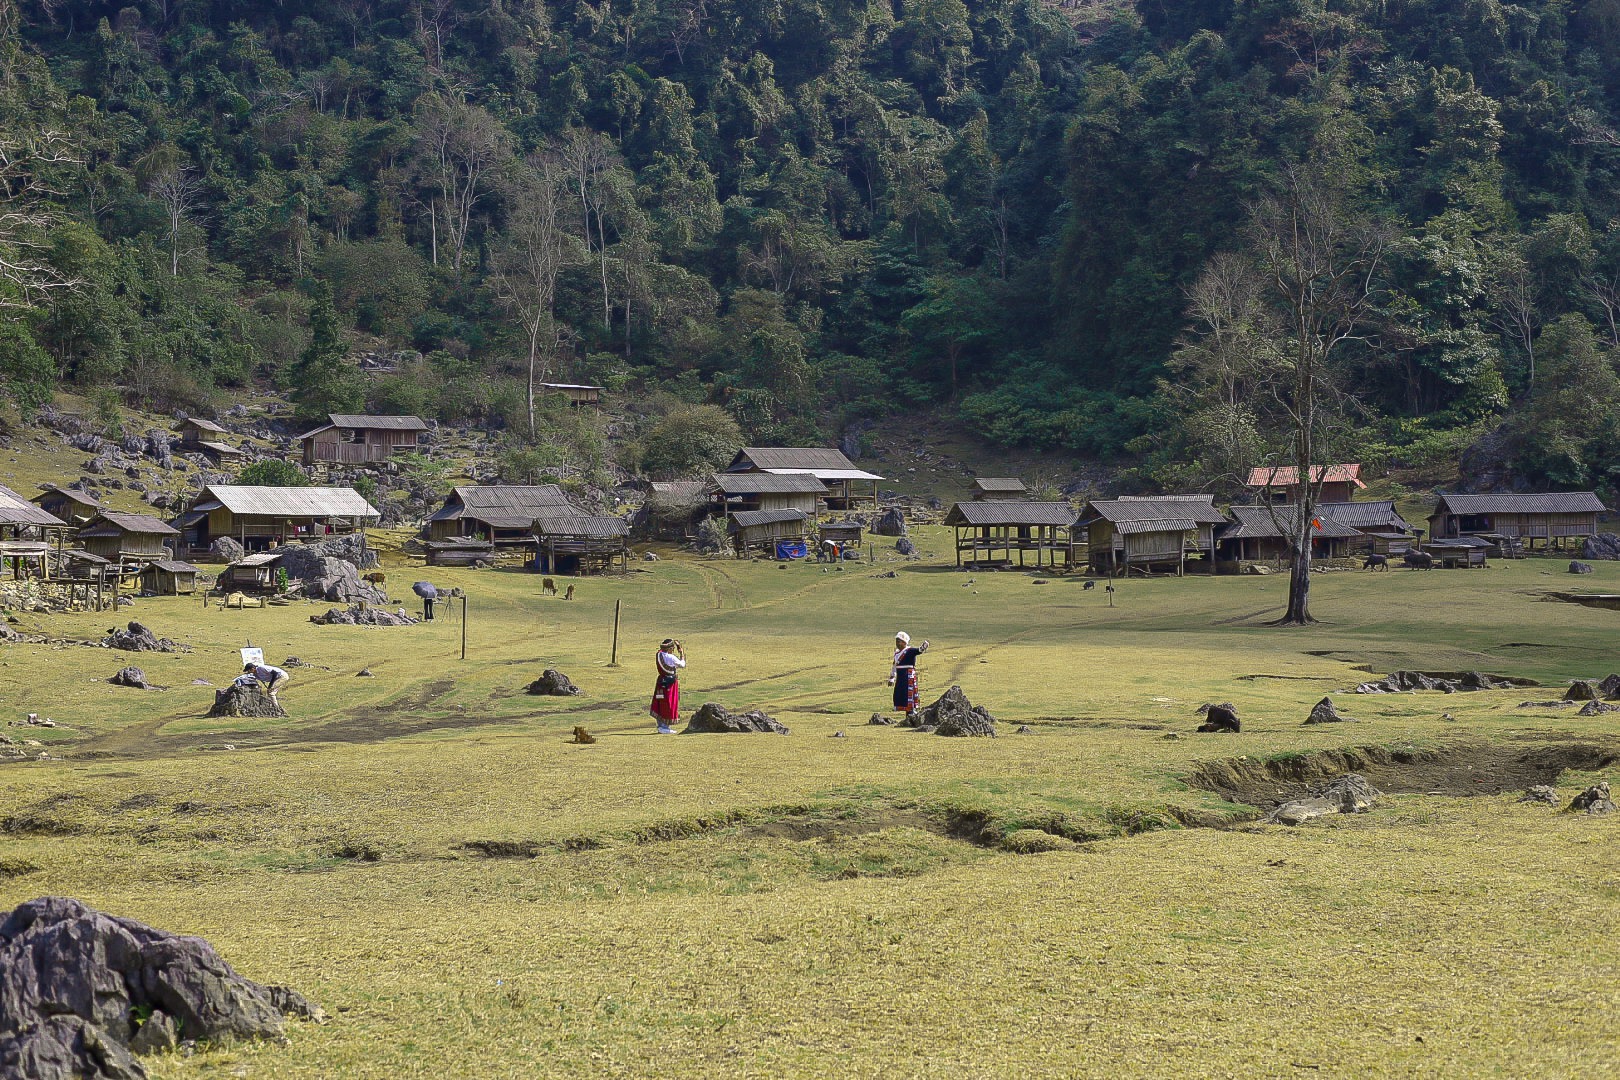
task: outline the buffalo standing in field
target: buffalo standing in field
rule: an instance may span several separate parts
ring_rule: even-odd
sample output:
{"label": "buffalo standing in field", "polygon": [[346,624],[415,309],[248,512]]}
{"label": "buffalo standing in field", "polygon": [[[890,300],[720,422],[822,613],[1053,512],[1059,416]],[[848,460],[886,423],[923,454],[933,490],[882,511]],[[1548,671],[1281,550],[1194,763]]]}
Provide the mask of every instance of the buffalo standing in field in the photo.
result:
{"label": "buffalo standing in field", "polygon": [[1389,557],[1385,554],[1370,554],[1365,558],[1364,569],[1369,570],[1376,570],[1389,571]]}
{"label": "buffalo standing in field", "polygon": [[1413,569],[1428,570],[1433,568],[1434,558],[1430,553],[1421,551],[1408,551],[1403,558],[1406,566]]}

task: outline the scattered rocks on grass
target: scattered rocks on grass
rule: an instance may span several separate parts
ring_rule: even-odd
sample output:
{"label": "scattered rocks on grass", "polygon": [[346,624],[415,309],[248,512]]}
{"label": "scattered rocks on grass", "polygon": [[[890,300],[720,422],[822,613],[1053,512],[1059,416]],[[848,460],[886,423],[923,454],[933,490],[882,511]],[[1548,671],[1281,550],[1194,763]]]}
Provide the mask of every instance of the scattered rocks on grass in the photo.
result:
{"label": "scattered rocks on grass", "polygon": [[1030,735],[1036,733],[1034,728],[1028,725],[1021,725],[1016,729],[1015,734],[1022,735]]}
{"label": "scattered rocks on grass", "polygon": [[889,570],[872,576],[879,578],[894,579],[898,577],[897,572],[893,570]]}
{"label": "scattered rocks on grass", "polygon": [[373,672],[367,667],[357,672],[355,677],[363,677],[370,678],[375,677]]}
{"label": "scattered rocks on grass", "polygon": [[916,546],[908,537],[902,536],[895,543],[895,548],[898,553],[904,556],[911,556],[916,554]]}
{"label": "scattered rocks on grass", "polygon": [[1606,780],[1584,790],[1573,799],[1567,808],[1567,812],[1584,812],[1588,814],[1606,814],[1616,810],[1616,806],[1611,797],[1609,784]]}
{"label": "scattered rocks on grass", "polygon": [[1570,574],[1583,575],[1591,574],[1594,570],[1593,566],[1587,563],[1576,560],[1571,560],[1568,565],[1568,571]]}
{"label": "scattered rocks on grass", "polygon": [[1557,805],[1559,800],[1555,788],[1548,785],[1535,785],[1528,788],[1517,801],[1521,803],[1534,802],[1552,805]]}
{"label": "scattered rocks on grass", "polygon": [[414,625],[419,621],[401,611],[391,612],[381,609],[354,604],[346,609],[333,608],[321,615],[310,616],[310,622],[319,625],[336,625],[392,627]]}
{"label": "scattered rocks on grass", "polygon": [[1593,701],[1599,699],[1600,695],[1598,689],[1592,682],[1585,680],[1574,680],[1564,696],[1565,701]]}
{"label": "scattered rocks on grass", "polygon": [[127,651],[145,652],[149,651],[171,653],[181,651],[181,647],[174,640],[159,637],[141,623],[131,620],[125,629],[112,629],[101,644],[109,648]]}
{"label": "scattered rocks on grass", "polygon": [[953,685],[933,703],[915,711],[908,719],[908,726],[950,737],[995,737],[995,719],[983,706],[973,706],[959,686]]}
{"label": "scattered rocks on grass", "polygon": [[1202,733],[1241,732],[1241,724],[1235,707],[1232,703],[1206,704],[1199,706],[1198,713],[1205,715],[1205,722],[1195,730]]}
{"label": "scattered rocks on grass", "polygon": [[893,717],[880,713],[874,712],[868,722],[870,726],[895,726],[897,722]]}
{"label": "scattered rocks on grass", "polygon": [[1620,674],[1610,674],[1597,684],[1598,691],[1605,700],[1610,700],[1620,697]]}
{"label": "scattered rocks on grass", "polygon": [[245,557],[245,550],[241,544],[229,537],[222,536],[214,539],[209,548],[209,557],[210,561],[233,563]]}
{"label": "scattered rocks on grass", "polygon": [[215,700],[207,715],[211,717],[284,718],[288,715],[276,699],[260,684],[249,685],[234,681],[230,686],[216,690]]}
{"label": "scattered rocks on grass", "polygon": [[1348,722],[1360,722],[1355,718],[1345,715],[1339,712],[1330,697],[1324,697],[1313,707],[1309,716],[1303,723],[1309,725]]}
{"label": "scattered rocks on grass", "polygon": [[691,718],[683,733],[767,733],[788,734],[790,729],[762,711],[732,712],[717,704],[710,702],[701,706]]}
{"label": "scattered rocks on grass", "polygon": [[539,677],[528,685],[527,693],[531,695],[548,696],[578,696],[583,692],[564,674],[553,668],[546,668]]}
{"label": "scattered rocks on grass", "polygon": [[908,531],[907,525],[903,511],[897,507],[890,507],[882,512],[870,526],[870,532],[875,535],[883,536],[902,537],[906,536]]}
{"label": "scattered rocks on grass", "polygon": [[1568,700],[1545,700],[1541,701],[1524,701],[1519,703],[1518,708],[1562,708],[1572,706],[1575,702]]}
{"label": "scattered rocks on grass", "polygon": [[1620,706],[1612,705],[1596,700],[1591,700],[1586,702],[1577,713],[1578,716],[1592,716],[1616,712],[1620,712]]}
{"label": "scattered rocks on grass", "polygon": [[1366,694],[1437,690],[1447,693],[1487,690],[1495,690],[1538,685],[1532,680],[1505,677],[1476,672],[1427,672],[1401,670],[1392,673],[1384,679],[1363,683],[1353,688],[1354,693]]}
{"label": "scattered rocks on grass", "polygon": [[128,666],[121,669],[108,680],[111,684],[140,689],[150,689],[142,669],[134,666]]}
{"label": "scattered rocks on grass", "polygon": [[70,898],[47,896],[17,906],[0,927],[0,1074],[15,1080],[141,1080],[148,1074],[133,1055],[175,1049],[179,1038],[202,1041],[284,1038],[286,1016],[322,1021],[324,1013],[291,988],[263,985],[241,977],[201,938],[170,933],[130,920],[104,914]]}
{"label": "scattered rocks on grass", "polygon": [[1265,818],[1266,822],[1295,826],[1320,817],[1344,813],[1361,813],[1370,810],[1379,794],[1360,774],[1350,773],[1334,779],[1309,797],[1285,803]]}

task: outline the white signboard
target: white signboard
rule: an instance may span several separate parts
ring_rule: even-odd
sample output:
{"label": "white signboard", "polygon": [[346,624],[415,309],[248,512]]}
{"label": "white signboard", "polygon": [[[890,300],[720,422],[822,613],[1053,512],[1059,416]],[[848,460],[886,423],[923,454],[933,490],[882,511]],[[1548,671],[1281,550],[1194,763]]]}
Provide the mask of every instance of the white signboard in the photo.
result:
{"label": "white signboard", "polygon": [[264,662],[264,656],[262,648],[254,647],[244,648],[240,650],[243,665],[252,664],[263,666]]}

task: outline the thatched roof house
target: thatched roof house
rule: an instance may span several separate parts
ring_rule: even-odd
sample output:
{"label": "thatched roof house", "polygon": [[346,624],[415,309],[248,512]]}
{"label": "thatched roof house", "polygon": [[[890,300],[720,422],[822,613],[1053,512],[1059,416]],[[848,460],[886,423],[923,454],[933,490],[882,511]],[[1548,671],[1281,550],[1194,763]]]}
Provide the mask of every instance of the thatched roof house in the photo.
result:
{"label": "thatched roof house", "polygon": [[539,518],[581,514],[557,484],[536,485],[468,485],[455,487],[438,510],[426,521],[426,537],[432,541],[458,537],[482,537],[496,544],[532,544],[534,522]]}
{"label": "thatched roof house", "polygon": [[943,523],[955,530],[956,564],[1011,563],[1016,551],[1018,565],[1024,565],[1027,552],[1034,552],[1037,567],[1045,562],[1055,565],[1059,554],[1067,561],[1071,548],[1071,530],[1077,517],[1068,503],[1009,499],[1003,500],[958,502],[947,512]]}
{"label": "thatched roof house", "polygon": [[1539,540],[1548,546],[1559,543],[1566,538],[1578,538],[1597,534],[1597,516],[1608,512],[1608,508],[1594,492],[1524,494],[1440,494],[1435,510],[1428,518],[1430,539],[1446,539],[1472,535],[1495,534],[1528,542]]}
{"label": "thatched roof house", "polygon": [[1123,573],[1134,566],[1148,571],[1156,567],[1183,572],[1188,556],[1207,558],[1214,554],[1215,528],[1228,520],[1213,504],[1213,495],[1196,494],[1152,497],[1125,497],[1108,500],[1092,500],[1081,513],[1075,527],[1086,530],[1089,562],[1098,573]]}

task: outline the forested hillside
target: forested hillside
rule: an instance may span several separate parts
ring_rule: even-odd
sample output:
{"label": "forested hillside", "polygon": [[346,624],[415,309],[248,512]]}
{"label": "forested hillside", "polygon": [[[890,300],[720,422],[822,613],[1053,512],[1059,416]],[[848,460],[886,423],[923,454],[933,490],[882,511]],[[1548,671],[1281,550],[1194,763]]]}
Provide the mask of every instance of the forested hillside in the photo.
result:
{"label": "forested hillside", "polygon": [[[1323,356],[1344,451],[1384,463],[1470,456],[1478,470],[1534,484],[1605,485],[1620,462],[1620,186],[1620,1],[1220,2],[1059,5],[1024,0],[613,0],[564,4],[514,0],[147,0],[138,4],[0,0],[0,138],[8,215],[0,222],[8,305],[0,346],[8,398],[26,412],[59,381],[152,407],[206,410],[220,389],[264,382],[290,391],[307,413],[368,407],[490,424],[546,464],[548,435],[528,398],[532,380],[600,381],[639,405],[649,472],[681,472],[706,437],[794,443],[838,437],[850,421],[943,409],[992,439],[1118,459],[1141,486],[1207,482],[1287,440],[1273,389],[1301,325],[1278,288],[1274,242],[1308,204],[1335,265],[1354,271]],[[358,350],[408,355],[397,374],[361,375]]]}

